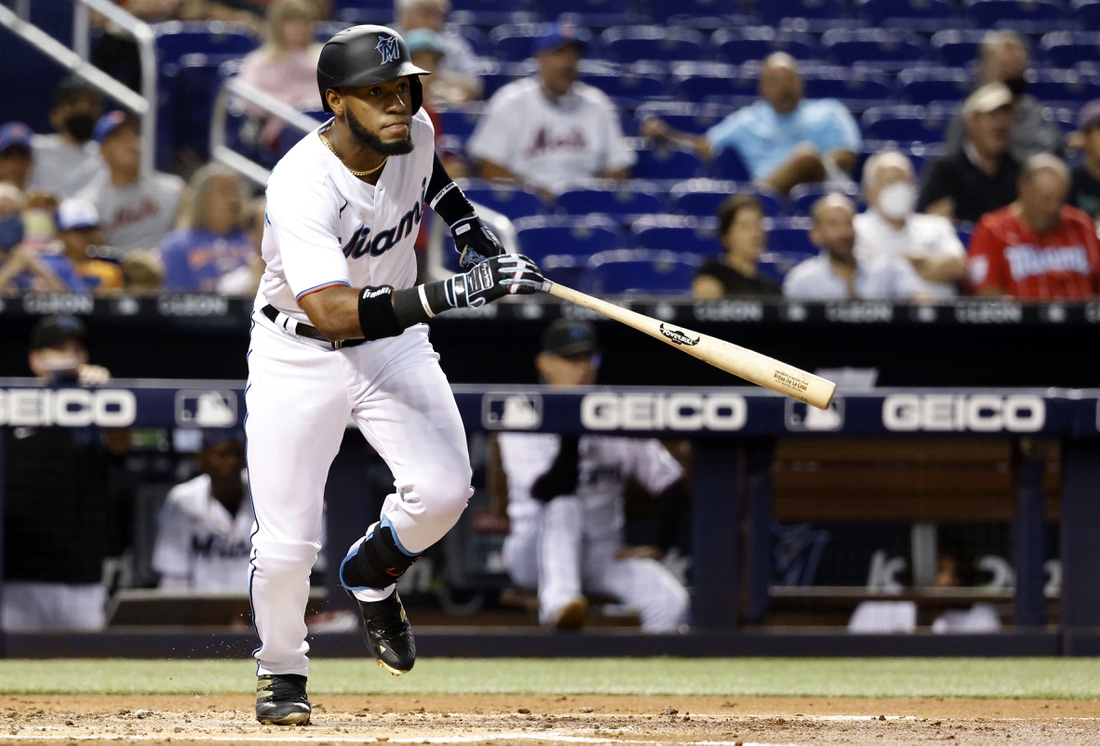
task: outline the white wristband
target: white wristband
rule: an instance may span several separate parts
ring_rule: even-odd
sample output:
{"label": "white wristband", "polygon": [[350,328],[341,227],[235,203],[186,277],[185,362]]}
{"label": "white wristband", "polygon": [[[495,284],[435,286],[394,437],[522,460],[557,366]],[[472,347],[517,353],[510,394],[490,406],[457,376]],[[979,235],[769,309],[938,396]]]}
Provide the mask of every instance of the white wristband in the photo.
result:
{"label": "white wristband", "polygon": [[432,312],[430,305],[426,296],[425,287],[423,284],[417,286],[419,299],[428,318],[433,318],[436,314]]}

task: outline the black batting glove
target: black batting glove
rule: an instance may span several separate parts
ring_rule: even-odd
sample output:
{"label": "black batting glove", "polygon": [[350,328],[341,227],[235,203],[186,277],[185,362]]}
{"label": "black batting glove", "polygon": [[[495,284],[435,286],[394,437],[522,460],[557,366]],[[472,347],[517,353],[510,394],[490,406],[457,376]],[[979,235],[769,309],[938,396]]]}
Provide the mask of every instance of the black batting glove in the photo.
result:
{"label": "black batting glove", "polygon": [[443,282],[446,301],[451,308],[476,308],[510,294],[531,294],[541,290],[545,281],[537,265],[527,257],[517,254],[504,254],[483,260],[464,273],[453,276]]}
{"label": "black batting glove", "polygon": [[489,228],[475,214],[456,221],[450,227],[456,250],[459,254],[459,264],[463,269],[467,269],[487,259],[504,254],[505,250],[501,243]]}
{"label": "black batting glove", "polygon": [[578,485],[579,467],[579,435],[562,435],[558,454],[548,471],[537,479],[531,489],[531,493],[534,498],[544,503],[562,495],[570,495],[575,493]]}

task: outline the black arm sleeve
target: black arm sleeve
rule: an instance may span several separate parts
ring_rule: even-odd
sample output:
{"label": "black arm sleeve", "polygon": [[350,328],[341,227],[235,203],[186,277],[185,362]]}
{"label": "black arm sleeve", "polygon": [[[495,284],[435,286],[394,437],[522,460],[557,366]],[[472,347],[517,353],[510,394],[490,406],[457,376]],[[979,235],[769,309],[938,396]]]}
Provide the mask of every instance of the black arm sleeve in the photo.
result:
{"label": "black arm sleeve", "polygon": [[448,174],[436,153],[433,170],[425,196],[429,205],[448,225],[452,225],[461,219],[474,213],[474,209],[461,190]]}

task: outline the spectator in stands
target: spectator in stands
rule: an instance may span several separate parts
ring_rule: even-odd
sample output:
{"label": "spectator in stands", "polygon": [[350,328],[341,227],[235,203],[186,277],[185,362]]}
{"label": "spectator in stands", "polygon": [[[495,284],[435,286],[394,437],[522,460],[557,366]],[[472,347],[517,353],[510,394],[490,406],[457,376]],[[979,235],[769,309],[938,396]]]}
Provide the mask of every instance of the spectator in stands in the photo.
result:
{"label": "spectator in stands", "polygon": [[848,183],[862,142],[859,126],[845,106],[836,99],[806,100],[797,61],[787,53],[777,52],[766,58],[760,71],[759,86],[761,100],[732,114],[702,135],[692,135],[676,131],[656,117],[642,123],[641,134],[658,142],[673,141],[691,146],[705,161],[727,148],[734,148],[748,168],[754,180],[786,195],[797,184],[824,182]]}
{"label": "spectator in stands", "polygon": [[970,281],[981,295],[1006,295],[1035,300],[1062,299],[1091,300],[1100,290],[1100,246],[1092,220],[1086,213],[1066,203],[1070,185],[1070,172],[1062,160],[1049,154],[1040,154],[1029,159],[1020,174],[1018,198],[1009,206],[983,216],[970,242],[968,269]]}
{"label": "spectator in stands", "polygon": [[[560,629],[578,629],[586,623],[589,608],[583,592],[609,595],[638,610],[644,632],[676,632],[688,608],[688,595],[680,582],[653,556],[661,553],[656,547],[633,551],[623,546],[623,498],[627,479],[633,478],[662,504],[682,505],[687,499],[682,468],[659,441],[612,437],[519,433],[509,433],[498,436],[500,461],[506,481],[507,513],[511,525],[503,549],[503,561],[513,581],[520,587],[538,590],[540,623]],[[594,327],[588,323],[561,319],[548,326],[542,337],[542,351],[535,361],[542,381],[552,388],[594,384],[598,372],[599,350]],[[494,509],[501,515],[501,494]]]}
{"label": "spectator in stands", "polygon": [[0,183],[0,292],[6,292],[30,290],[65,293],[66,285],[35,250],[24,245],[25,227],[22,214],[28,205],[24,194],[11,184]]}
{"label": "spectator in stands", "polygon": [[[276,0],[268,7],[268,38],[264,45],[245,56],[239,72],[239,79],[290,106],[305,111],[322,109],[317,84],[317,65],[321,45],[315,42],[314,27],[317,17],[317,8],[311,0]],[[285,124],[280,118],[266,115],[265,110],[246,103],[244,109],[261,124],[260,141],[269,147],[273,147]]]}
{"label": "spectator in stands", "polygon": [[892,254],[881,254],[865,259],[857,258],[854,251],[856,237],[853,222],[856,212],[855,204],[845,195],[834,193],[823,197],[814,204],[810,238],[821,250],[820,255],[803,261],[790,270],[783,283],[784,296],[797,300],[925,300],[924,284],[908,262]]}
{"label": "spectator in stands", "polygon": [[578,64],[587,44],[576,35],[577,30],[569,24],[547,24],[534,42],[533,53],[538,64],[538,75],[509,83],[492,97],[467,145],[468,154],[480,162],[480,174],[485,178],[526,182],[549,193],[592,177],[627,179],[637,157],[623,136],[615,106],[604,93],[578,80]]}
{"label": "spectator in stands", "polygon": [[93,133],[108,169],[77,195],[92,202],[103,220],[106,238],[111,246],[126,251],[142,248],[153,249],[176,224],[184,183],[178,176],[155,171],[145,176],[141,170],[141,136],[139,121],[122,111],[112,111],[100,118]]}
{"label": "spectator in stands", "polygon": [[9,122],[0,127],[0,183],[11,184],[21,191],[27,188],[29,175],[33,166],[32,145],[32,132],[28,126],[21,122]]}
{"label": "spectator in stands", "polygon": [[246,297],[254,297],[258,289],[265,267],[262,257],[262,240],[266,202],[262,196],[251,201],[245,209],[242,221],[242,228],[246,235],[251,253],[249,263],[227,273],[219,279],[217,290],[223,295]]}
{"label": "spectator in stands", "polygon": [[[27,426],[5,441],[4,580],[2,626],[6,631],[95,630],[104,626],[107,592],[101,582],[104,559],[122,552],[120,511],[110,488],[108,472],[109,460],[129,449],[126,431],[104,431],[94,427]],[[104,385],[111,377],[106,369],[89,364],[84,324],[78,319],[70,316],[44,318],[32,329],[28,364],[41,385],[56,388]]]}
{"label": "spectator in stands", "polygon": [[863,192],[869,209],[854,218],[856,235],[855,254],[860,259],[869,258],[879,253],[893,255],[908,260],[926,284],[926,290],[932,297],[947,298],[958,295],[957,283],[964,277],[966,252],[952,223],[942,216],[915,213],[918,193],[913,166],[909,158],[897,150],[887,150],[874,154],[866,163],[863,170]]}
{"label": "spectator in stands", "polygon": [[160,574],[159,588],[166,590],[186,590],[208,592],[247,592],[251,532],[254,520],[249,495],[242,433],[231,430],[211,429],[204,431],[204,444],[198,459],[202,474],[171,489],[158,518],[158,529],[151,566]]}
{"label": "spectator in stands", "polygon": [[1012,121],[1012,93],[1003,83],[990,83],[978,89],[967,98],[962,110],[967,136],[961,147],[938,158],[930,165],[917,203],[920,211],[958,221],[977,222],[984,214],[1005,206],[1016,198],[1016,184],[1020,165],[1008,152]]}
{"label": "spectator in stands", "polygon": [[[1013,30],[994,30],[987,33],[979,48],[978,71],[980,84],[1004,83],[1013,96],[1013,121],[1008,151],[1016,161],[1021,163],[1032,155],[1045,152],[1065,155],[1065,138],[1059,125],[1043,116],[1043,104],[1027,92],[1026,74],[1030,63],[1028,48],[1023,38]],[[964,114],[960,108],[955,114],[949,126],[946,137],[946,148],[953,152],[962,146],[967,133]]]}
{"label": "spectator in stands", "polygon": [[1089,214],[1095,221],[1100,220],[1100,99],[1096,99],[1083,106],[1078,117],[1078,131],[1074,136],[1076,147],[1084,153],[1083,161],[1073,172],[1072,177],[1073,181],[1069,201],[1073,205]]}
{"label": "spectator in stands", "polygon": [[217,164],[208,164],[197,171],[192,179],[193,198],[187,227],[170,232],[160,244],[159,253],[165,269],[164,289],[218,292],[220,282],[225,275],[251,265],[255,257],[254,250],[242,226],[242,215],[246,197],[235,173],[227,167]]}
{"label": "spectator in stands", "polygon": [[93,140],[94,126],[102,114],[102,98],[98,91],[74,75],[62,80],[54,91],[53,107],[50,112],[50,122],[56,133],[51,135],[37,135],[32,139],[34,166],[30,179],[31,188],[53,192],[62,198],[72,196],[87,186],[104,171],[105,167],[100,157],[98,144]]}
{"label": "spectator in stands", "polygon": [[715,299],[727,296],[752,296],[775,297],[783,295],[780,286],[771,280],[761,277],[757,270],[757,263],[767,241],[763,209],[757,197],[746,194],[738,194],[725,199],[717,211],[719,241],[726,250],[721,259],[709,259],[699,269],[692,285],[692,294],[697,299]]}
{"label": "spectator in stands", "polygon": [[125,280],[125,289],[127,293],[138,295],[149,295],[159,293],[162,287],[164,279],[164,267],[154,250],[135,250],[128,253],[121,261],[121,266]]}
{"label": "spectator in stands", "polygon": [[480,75],[479,60],[468,40],[459,33],[446,29],[446,15],[450,9],[449,0],[396,0],[397,20],[397,29],[408,42],[408,33],[424,28],[440,35],[443,49],[443,56],[438,67],[433,72],[433,79],[438,78],[433,84],[437,87],[437,94],[444,100],[454,103],[479,100],[483,91],[483,82]]}
{"label": "spectator in stands", "polygon": [[98,212],[93,204],[86,199],[70,198],[61,203],[56,215],[57,237],[64,246],[64,254],[73,265],[87,289],[98,294],[106,294],[122,290],[124,279],[120,266],[116,263],[95,258],[91,252],[107,245]]}

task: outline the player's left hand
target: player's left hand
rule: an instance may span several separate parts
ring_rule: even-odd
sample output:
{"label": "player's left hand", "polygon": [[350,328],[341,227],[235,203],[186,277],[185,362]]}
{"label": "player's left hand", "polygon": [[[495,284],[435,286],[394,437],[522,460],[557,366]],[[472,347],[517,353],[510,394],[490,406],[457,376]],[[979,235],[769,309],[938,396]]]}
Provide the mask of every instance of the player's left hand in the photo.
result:
{"label": "player's left hand", "polygon": [[487,259],[470,268],[467,272],[447,279],[445,290],[448,302],[454,308],[472,307],[476,308],[510,294],[531,294],[541,290],[545,280],[534,261],[520,254],[504,254]]}
{"label": "player's left hand", "polygon": [[459,264],[463,269],[467,269],[486,259],[498,256],[506,253],[504,247],[493,233],[481,220],[477,215],[471,215],[460,220],[450,226],[456,249],[460,253]]}

